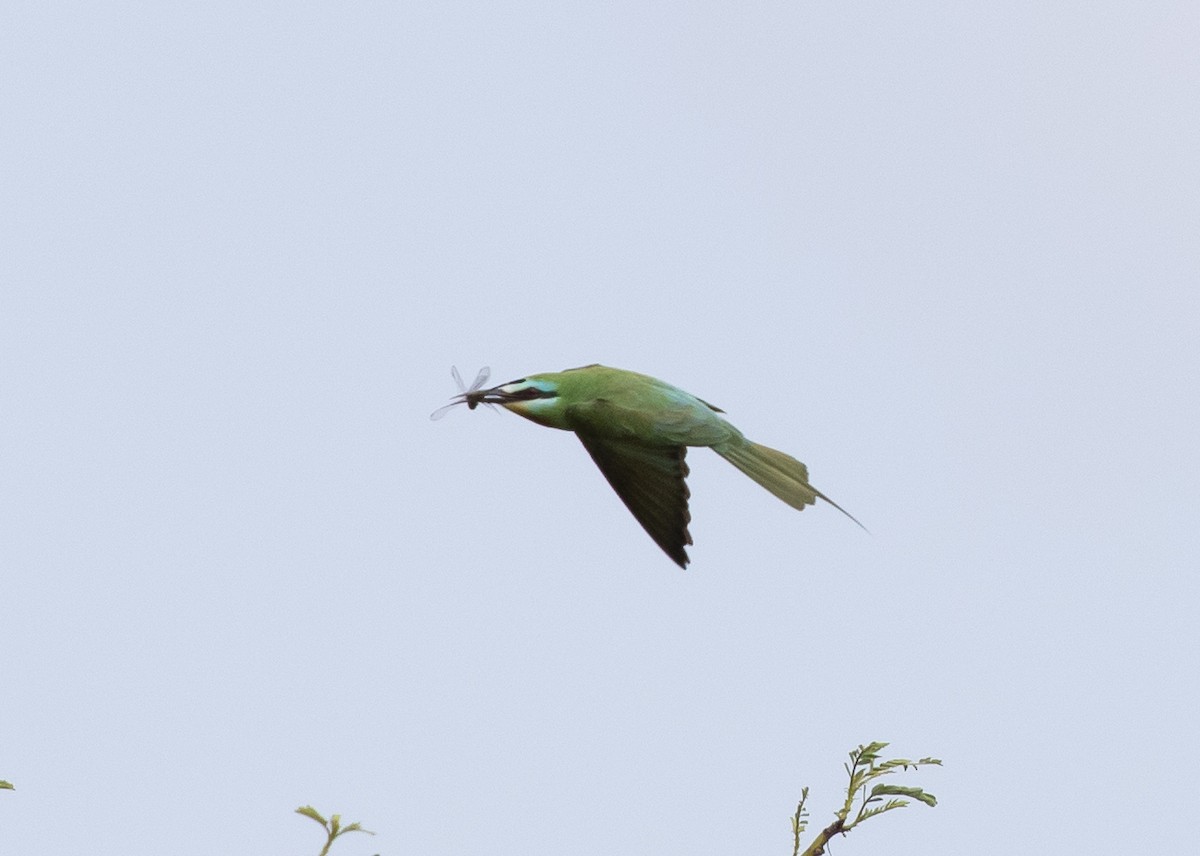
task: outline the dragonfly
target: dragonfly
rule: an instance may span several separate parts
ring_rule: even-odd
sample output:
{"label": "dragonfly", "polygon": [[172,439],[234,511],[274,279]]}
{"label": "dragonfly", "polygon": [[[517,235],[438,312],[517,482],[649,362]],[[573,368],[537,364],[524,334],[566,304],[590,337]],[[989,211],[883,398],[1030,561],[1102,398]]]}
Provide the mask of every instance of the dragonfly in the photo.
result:
{"label": "dragonfly", "polygon": [[440,420],[448,411],[461,404],[466,404],[472,411],[481,403],[487,404],[489,408],[495,411],[495,406],[487,402],[481,402],[481,397],[478,393],[490,378],[490,368],[486,366],[480,369],[470,387],[466,387],[456,366],[452,366],[451,374],[460,392],[450,403],[439,408],[430,415],[431,420]]}

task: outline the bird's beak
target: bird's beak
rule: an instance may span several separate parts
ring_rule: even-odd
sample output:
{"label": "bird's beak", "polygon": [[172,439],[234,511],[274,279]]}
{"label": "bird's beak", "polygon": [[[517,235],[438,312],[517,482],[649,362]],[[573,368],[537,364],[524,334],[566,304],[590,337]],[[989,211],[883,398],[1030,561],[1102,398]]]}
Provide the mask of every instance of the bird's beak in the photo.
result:
{"label": "bird's beak", "polygon": [[431,419],[438,420],[448,411],[458,405],[465,404],[472,410],[476,409],[480,404],[508,406],[536,399],[554,398],[557,394],[554,387],[543,382],[533,381],[523,378],[487,389],[477,389],[487,379],[488,371],[485,367],[470,388],[464,388],[456,369],[452,372],[460,390],[459,394],[453,397],[450,403],[431,413]]}
{"label": "bird's beak", "polygon": [[480,403],[503,403],[503,396],[500,387],[490,389],[464,393],[460,396],[460,400],[467,404],[468,408],[474,410]]}
{"label": "bird's beak", "polygon": [[555,391],[522,379],[488,389],[464,389],[457,395],[452,398],[451,402],[431,414],[432,419],[439,419],[447,411],[460,404],[466,404],[472,411],[482,404],[507,406],[535,399],[553,398],[557,395]]}
{"label": "bird's beak", "polygon": [[527,400],[532,397],[541,397],[538,392],[527,387],[523,387],[517,390],[512,390],[513,384],[506,384],[489,389],[465,392],[461,396],[461,401],[467,404],[468,408],[474,410],[479,404],[502,405],[515,401]]}

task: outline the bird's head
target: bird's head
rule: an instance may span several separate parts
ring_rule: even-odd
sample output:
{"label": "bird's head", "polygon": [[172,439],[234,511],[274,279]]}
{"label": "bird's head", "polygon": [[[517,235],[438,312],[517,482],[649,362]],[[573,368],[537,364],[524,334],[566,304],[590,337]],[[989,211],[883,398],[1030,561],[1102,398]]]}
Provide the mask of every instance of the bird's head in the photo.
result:
{"label": "bird's head", "polygon": [[559,385],[550,375],[531,375],[488,389],[465,392],[461,400],[472,410],[480,404],[499,405],[530,420],[552,427],[559,427],[558,420],[563,404],[559,394]]}
{"label": "bird's head", "polygon": [[609,373],[615,371],[596,364],[560,372],[535,374],[490,388],[482,388],[488,377],[489,369],[482,369],[469,389],[464,386],[455,368],[452,373],[461,391],[450,403],[431,414],[431,418],[438,419],[456,405],[465,404],[472,410],[481,404],[500,406],[544,426],[568,430],[574,430],[568,423],[567,409],[572,405],[588,399],[596,372]]}

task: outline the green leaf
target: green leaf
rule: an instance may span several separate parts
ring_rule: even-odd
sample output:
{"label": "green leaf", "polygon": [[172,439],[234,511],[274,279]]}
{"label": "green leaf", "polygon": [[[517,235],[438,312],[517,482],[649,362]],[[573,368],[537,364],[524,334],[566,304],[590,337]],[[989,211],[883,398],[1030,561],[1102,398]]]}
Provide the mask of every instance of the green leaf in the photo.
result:
{"label": "green leaf", "polygon": [[303,815],[312,819],[319,823],[323,826],[327,827],[328,823],[326,819],[314,808],[310,806],[304,806],[294,810],[299,814]]}
{"label": "green leaf", "polygon": [[906,806],[908,803],[903,800],[893,800],[881,806],[863,810],[857,819],[856,824],[864,821],[868,818],[878,815],[890,810]]}
{"label": "green leaf", "polygon": [[936,805],[936,798],[932,795],[925,792],[919,787],[883,784],[877,784],[872,788],[871,796],[886,795],[906,796],[919,801],[931,807]]}

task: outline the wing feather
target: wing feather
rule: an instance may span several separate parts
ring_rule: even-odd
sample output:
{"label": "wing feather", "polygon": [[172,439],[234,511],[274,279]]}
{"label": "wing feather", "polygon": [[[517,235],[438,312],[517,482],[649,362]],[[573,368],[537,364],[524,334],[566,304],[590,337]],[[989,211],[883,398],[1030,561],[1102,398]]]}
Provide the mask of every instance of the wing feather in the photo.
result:
{"label": "wing feather", "polygon": [[577,435],[611,486],[647,533],[674,562],[685,568],[690,560],[684,547],[693,543],[688,528],[690,517],[688,502],[690,493],[685,480],[689,472],[685,459],[687,446],[651,446],[628,440],[614,440],[577,431]]}

